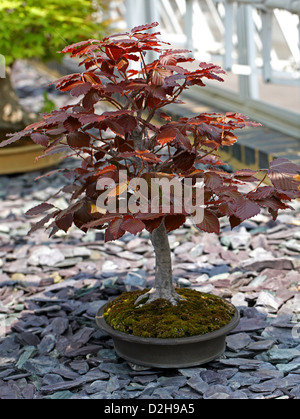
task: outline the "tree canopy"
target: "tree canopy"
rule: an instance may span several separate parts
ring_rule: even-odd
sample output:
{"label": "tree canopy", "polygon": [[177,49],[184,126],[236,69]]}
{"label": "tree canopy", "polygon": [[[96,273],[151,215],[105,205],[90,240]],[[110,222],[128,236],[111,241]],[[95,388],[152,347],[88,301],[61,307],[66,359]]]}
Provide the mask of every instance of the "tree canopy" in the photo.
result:
{"label": "tree canopy", "polygon": [[101,38],[108,25],[108,21],[99,21],[95,17],[100,8],[102,10],[106,7],[107,3],[102,0],[97,0],[93,1],[89,0],[44,0],[40,3],[35,0],[1,0],[0,7],[1,37],[0,35],[0,52],[5,58],[7,65],[11,65],[16,59],[29,59],[35,57],[44,60],[53,59],[57,59],[61,57],[57,52],[63,48],[66,44],[92,37]]}
{"label": "tree canopy", "polygon": [[[158,23],[154,23],[136,27],[124,34],[118,34],[99,40],[91,39],[67,46],[61,52],[81,59],[80,67],[85,71],[65,76],[54,82],[57,89],[78,98],[78,102],[43,115],[43,120],[33,124],[1,143],[0,148],[15,143],[21,138],[30,136],[34,142],[45,147],[45,155],[64,152],[81,158],[81,166],[74,169],[72,165],[65,175],[74,181],[69,189],[61,191],[73,193],[68,209],[62,210],[47,202],[30,211],[28,215],[34,216],[52,210],[32,231],[41,227],[53,219],[51,236],[60,229],[67,232],[73,223],[84,231],[92,228],[105,229],[105,241],[120,239],[126,232],[136,234],[146,228],[151,234],[161,226],[163,220],[167,233],[180,227],[186,220],[197,199],[197,182],[204,181],[203,204],[195,204],[204,209],[203,220],[195,223],[196,227],[208,233],[220,233],[220,218],[228,216],[232,229],[267,208],[275,221],[279,210],[291,208],[288,202],[300,197],[299,183],[295,178],[300,170],[300,166],[286,159],[278,158],[270,163],[270,167],[256,171],[243,169],[231,174],[222,170],[223,163],[216,152],[223,146],[231,146],[238,140],[233,131],[250,126],[260,125],[237,112],[217,113],[201,113],[190,118],[182,117],[175,121],[165,110],[170,103],[180,104],[179,95],[192,86],[204,87],[206,78],[222,82],[223,69],[213,64],[201,62],[197,70],[189,70],[183,66],[193,61],[187,50],[170,48],[156,36],[160,33],[147,33],[151,29],[157,27]],[[159,193],[155,180],[177,180],[180,187],[169,194],[170,204],[165,212],[162,196],[166,202],[166,192]],[[111,110],[99,114],[95,107],[102,100],[111,104]],[[160,54],[153,62],[146,64],[145,56],[151,50]],[[186,179],[191,181],[190,194],[181,193]],[[270,186],[261,186],[266,179]],[[136,70],[131,67],[131,61],[136,65]],[[160,235],[157,246],[163,242]],[[152,208],[156,201],[157,211]],[[113,184],[111,191],[106,187]],[[163,247],[168,246],[167,238]]]}

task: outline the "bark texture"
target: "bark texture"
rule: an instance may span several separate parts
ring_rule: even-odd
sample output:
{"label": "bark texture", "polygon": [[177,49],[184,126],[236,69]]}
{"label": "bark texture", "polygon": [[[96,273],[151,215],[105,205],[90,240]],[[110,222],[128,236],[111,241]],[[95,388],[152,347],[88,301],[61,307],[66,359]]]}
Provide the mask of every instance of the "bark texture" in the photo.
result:
{"label": "bark texture", "polygon": [[24,110],[20,104],[19,99],[16,94],[13,88],[11,81],[11,69],[9,66],[6,70],[6,78],[0,78],[0,141],[5,140],[6,138],[6,134],[16,132],[24,129],[28,125],[32,123],[35,119],[35,115]]}
{"label": "bark texture", "polygon": [[164,220],[159,227],[152,232],[151,239],[154,248],[156,260],[155,285],[150,291],[137,299],[136,304],[138,303],[147,296],[149,297],[145,304],[148,304],[158,299],[166,299],[174,305],[176,305],[178,301],[184,299],[174,290],[172,270],[171,253],[167,234],[164,222]]}

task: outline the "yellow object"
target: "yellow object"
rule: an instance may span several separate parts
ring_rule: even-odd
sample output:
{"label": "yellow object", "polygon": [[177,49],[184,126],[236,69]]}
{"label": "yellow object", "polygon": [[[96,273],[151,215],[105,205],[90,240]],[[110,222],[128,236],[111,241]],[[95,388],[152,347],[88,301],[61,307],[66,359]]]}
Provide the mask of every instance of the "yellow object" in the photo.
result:
{"label": "yellow object", "polygon": [[50,155],[46,157],[36,160],[36,158],[42,155],[43,151],[43,147],[34,144],[32,145],[28,145],[17,147],[9,147],[5,149],[0,149],[0,175],[8,174],[23,173],[33,171],[52,166],[58,164],[61,157],[61,154]]}
{"label": "yellow object", "polygon": [[26,276],[24,274],[20,273],[16,273],[12,275],[11,278],[12,281],[18,281],[20,282],[25,280],[26,278]]}
{"label": "yellow object", "polygon": [[52,272],[54,273],[50,273],[49,276],[49,277],[53,278],[54,284],[60,283],[64,281],[63,280],[61,276],[56,272]]}
{"label": "yellow object", "polygon": [[[296,175],[294,178],[299,182],[300,182],[300,175]],[[300,184],[298,188],[300,191]]]}

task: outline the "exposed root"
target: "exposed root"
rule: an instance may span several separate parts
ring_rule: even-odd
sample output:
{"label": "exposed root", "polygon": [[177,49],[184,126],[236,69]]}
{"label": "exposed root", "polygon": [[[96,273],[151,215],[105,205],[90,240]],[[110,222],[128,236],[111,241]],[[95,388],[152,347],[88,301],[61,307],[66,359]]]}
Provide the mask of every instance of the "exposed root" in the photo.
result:
{"label": "exposed root", "polygon": [[151,290],[137,298],[136,302],[135,300],[135,305],[139,304],[141,301],[148,297],[147,301],[142,304],[138,305],[138,307],[140,307],[146,304],[150,304],[159,299],[163,299],[169,301],[173,306],[177,306],[178,301],[186,300],[176,292],[175,289],[171,290],[168,290],[152,288]]}

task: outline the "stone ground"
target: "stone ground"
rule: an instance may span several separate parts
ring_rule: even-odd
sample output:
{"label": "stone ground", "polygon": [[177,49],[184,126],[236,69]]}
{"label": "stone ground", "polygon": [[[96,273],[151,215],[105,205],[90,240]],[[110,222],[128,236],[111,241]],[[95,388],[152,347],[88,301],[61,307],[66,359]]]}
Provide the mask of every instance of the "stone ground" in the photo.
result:
{"label": "stone ground", "polygon": [[[43,171],[24,175],[0,176],[0,399],[37,399],[41,398],[98,399],[213,399],[221,398],[242,399],[300,398],[300,203],[294,202],[295,212],[281,213],[276,223],[266,214],[256,216],[232,232],[224,219],[220,235],[202,233],[186,225],[170,234],[175,280],[178,286],[192,288],[224,297],[237,306],[241,315],[241,324],[227,337],[227,350],[220,359],[195,368],[165,370],[161,369],[144,369],[127,363],[116,355],[111,338],[97,328],[94,318],[100,306],[123,291],[149,287],[153,284],[154,257],[147,232],[136,237],[128,234],[118,241],[104,244],[102,231],[85,234],[73,228],[68,235],[61,233],[49,240],[47,234],[41,230],[28,237],[27,233],[33,220],[25,217],[26,210],[46,199],[67,182],[62,173],[34,181]],[[66,205],[65,197],[59,197],[54,203],[62,208]]]}

